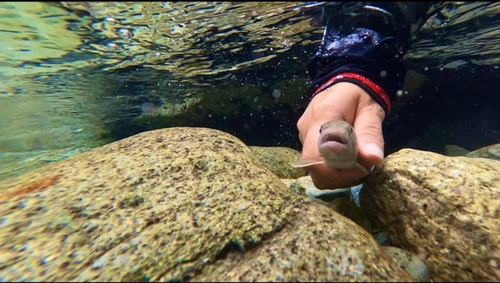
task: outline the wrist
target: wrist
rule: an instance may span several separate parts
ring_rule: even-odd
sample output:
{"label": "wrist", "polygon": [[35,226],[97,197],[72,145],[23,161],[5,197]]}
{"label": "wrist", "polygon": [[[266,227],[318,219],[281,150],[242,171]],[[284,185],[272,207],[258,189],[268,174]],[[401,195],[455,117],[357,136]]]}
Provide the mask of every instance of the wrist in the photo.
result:
{"label": "wrist", "polygon": [[375,101],[379,104],[384,111],[387,116],[391,109],[391,102],[386,92],[378,85],[369,79],[365,77],[355,73],[342,73],[335,75],[320,86],[312,93],[312,98],[319,93],[337,83],[344,82],[348,82],[356,85],[363,90]]}
{"label": "wrist", "polygon": [[372,97],[368,92],[357,84],[349,82],[338,82],[315,95],[311,102],[310,106],[315,114],[321,121],[325,121],[333,119],[341,119],[346,121],[352,123],[356,120],[356,116],[366,111],[370,111],[377,114],[375,115],[382,121],[386,118],[386,113],[382,107]]}

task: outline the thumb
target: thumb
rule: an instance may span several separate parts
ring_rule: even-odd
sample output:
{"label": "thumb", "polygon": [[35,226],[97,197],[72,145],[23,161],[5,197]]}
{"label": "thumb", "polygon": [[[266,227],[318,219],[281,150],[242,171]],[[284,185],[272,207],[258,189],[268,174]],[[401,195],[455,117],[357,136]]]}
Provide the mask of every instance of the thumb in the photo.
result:
{"label": "thumb", "polygon": [[379,105],[375,103],[358,110],[359,110],[358,114],[354,122],[354,130],[356,134],[358,142],[358,160],[362,165],[370,167],[373,165],[378,166],[382,164],[384,157],[384,141],[382,131],[382,122],[385,117],[385,113]]}

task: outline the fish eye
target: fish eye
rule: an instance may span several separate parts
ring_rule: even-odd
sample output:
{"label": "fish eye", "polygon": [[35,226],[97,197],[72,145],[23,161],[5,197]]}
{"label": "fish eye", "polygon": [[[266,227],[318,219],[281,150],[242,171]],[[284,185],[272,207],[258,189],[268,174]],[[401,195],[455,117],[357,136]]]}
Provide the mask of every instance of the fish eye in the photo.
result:
{"label": "fish eye", "polygon": [[320,128],[319,131],[320,135],[322,132],[322,128]]}

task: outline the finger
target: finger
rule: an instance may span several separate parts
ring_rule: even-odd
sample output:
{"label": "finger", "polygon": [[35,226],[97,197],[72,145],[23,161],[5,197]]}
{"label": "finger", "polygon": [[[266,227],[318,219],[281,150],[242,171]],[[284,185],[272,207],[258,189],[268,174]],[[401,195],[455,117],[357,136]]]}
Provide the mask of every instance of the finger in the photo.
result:
{"label": "finger", "polygon": [[318,159],[320,158],[320,154],[318,148],[319,130],[321,125],[320,123],[322,122],[316,122],[309,125],[308,129],[303,141],[302,157],[306,159]]}
{"label": "finger", "polygon": [[354,125],[354,129],[358,140],[359,161],[362,165],[370,167],[373,165],[378,166],[383,162],[384,154],[384,141],[382,131],[382,124],[385,114],[382,108],[374,102],[369,105],[362,108],[357,114]]}
{"label": "finger", "polygon": [[309,124],[311,119],[311,112],[309,106],[304,112],[297,122],[296,126],[299,133],[299,138],[301,143],[304,144],[304,137],[307,135],[308,127]]}
{"label": "finger", "polygon": [[321,190],[330,189],[347,188],[356,185],[360,183],[361,178],[365,176],[364,172],[357,169],[343,170],[335,169],[330,167],[325,164],[318,164],[307,168],[313,181],[315,187]]}

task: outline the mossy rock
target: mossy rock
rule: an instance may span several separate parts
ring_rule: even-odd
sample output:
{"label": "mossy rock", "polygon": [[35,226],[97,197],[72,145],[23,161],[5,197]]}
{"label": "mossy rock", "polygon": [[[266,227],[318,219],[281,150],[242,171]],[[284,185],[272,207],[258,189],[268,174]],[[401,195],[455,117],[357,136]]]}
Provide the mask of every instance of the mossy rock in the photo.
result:
{"label": "mossy rock", "polygon": [[293,149],[284,147],[270,147],[250,146],[250,148],[256,155],[259,161],[263,166],[271,171],[275,174],[281,179],[293,179],[301,177],[307,175],[307,171],[302,168],[295,168],[290,165],[290,163],[300,158],[301,157],[301,153]]}
{"label": "mossy rock", "polygon": [[410,277],[382,251],[371,235],[340,214],[290,191],[277,176],[261,166],[253,152],[237,138],[221,131],[202,128],[170,128],[146,132],[100,147],[0,184],[0,248],[3,280],[8,281],[304,281],[409,281]]}
{"label": "mossy rock", "polygon": [[473,151],[466,154],[465,155],[466,157],[479,158],[487,158],[491,159],[500,160],[500,144],[493,144]]}

